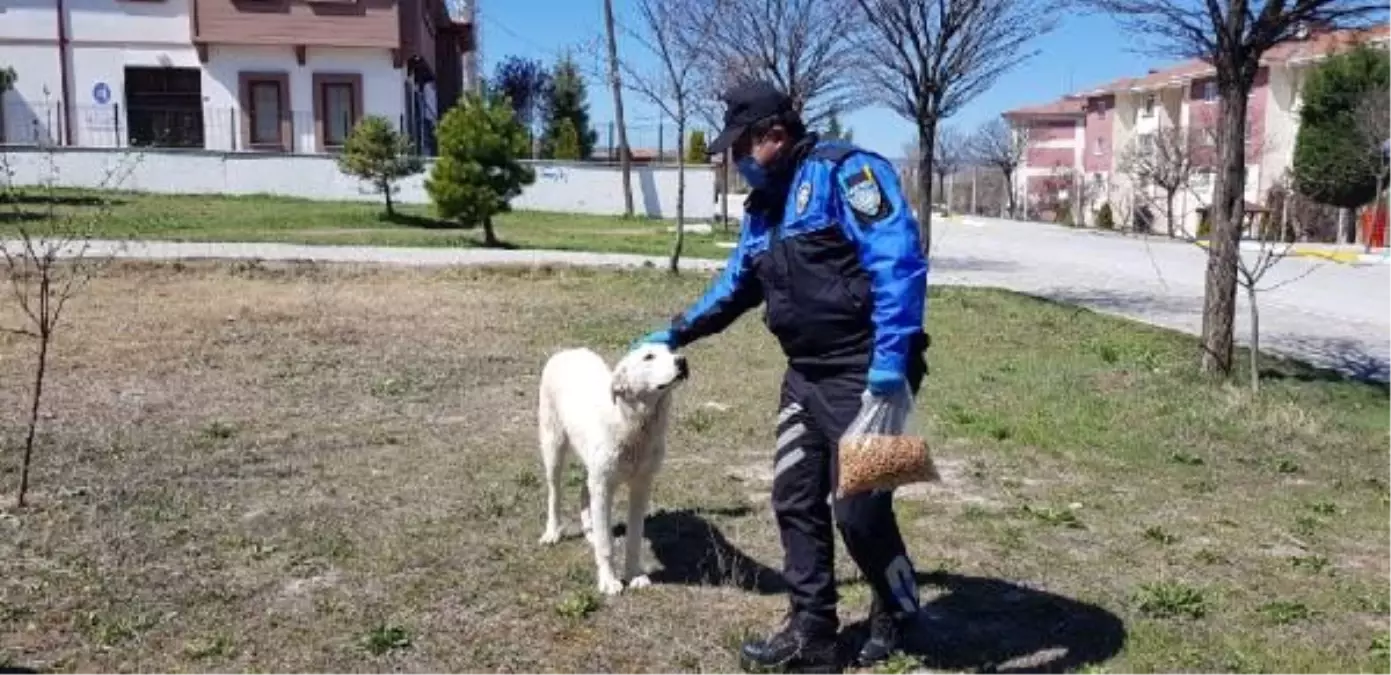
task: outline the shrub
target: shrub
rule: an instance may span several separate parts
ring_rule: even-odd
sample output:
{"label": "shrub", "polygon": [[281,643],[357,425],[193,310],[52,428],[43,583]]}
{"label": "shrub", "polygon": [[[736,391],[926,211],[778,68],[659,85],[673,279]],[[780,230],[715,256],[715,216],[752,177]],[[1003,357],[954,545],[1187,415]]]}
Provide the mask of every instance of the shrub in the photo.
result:
{"label": "shrub", "polygon": [[1066,202],[1063,202],[1059,204],[1055,221],[1062,224],[1070,226],[1075,226],[1071,211],[1070,204]]}
{"label": "shrub", "polygon": [[393,215],[392,191],[395,180],[421,172],[424,168],[422,159],[413,153],[406,136],[394,129],[388,120],[382,116],[372,115],[364,118],[356,125],[347,139],[337,161],[340,171],[371,183],[376,190],[384,194],[386,214]]}
{"label": "shrub", "polygon": [[1110,204],[1107,202],[1102,204],[1097,213],[1097,225],[1100,229],[1113,230],[1115,225],[1112,209]]}
{"label": "shrub", "polygon": [[568,119],[559,121],[556,133],[552,158],[560,160],[581,160],[580,139],[573,122]]}
{"label": "shrub", "polygon": [[494,214],[510,211],[510,200],[520,194],[522,187],[535,182],[535,172],[518,160],[526,155],[528,147],[527,132],[517,120],[505,100],[470,93],[444,115],[438,127],[439,157],[424,185],[440,217],[457,221],[466,225],[483,224],[485,231],[485,243],[490,246],[499,244],[491,222]]}
{"label": "shrub", "polygon": [[686,161],[690,163],[707,163],[707,144],[705,138],[704,130],[693,130],[690,134],[687,150],[687,156]]}
{"label": "shrub", "polygon": [[1196,234],[1197,238],[1204,239],[1210,237],[1211,231],[1211,219],[1210,210],[1202,210],[1201,215]]}

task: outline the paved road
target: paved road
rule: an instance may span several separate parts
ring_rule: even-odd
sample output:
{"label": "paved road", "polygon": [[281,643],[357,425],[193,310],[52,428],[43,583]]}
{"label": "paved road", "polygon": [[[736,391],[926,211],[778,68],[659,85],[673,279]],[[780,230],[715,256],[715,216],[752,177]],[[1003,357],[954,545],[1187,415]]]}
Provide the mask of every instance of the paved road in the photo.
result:
{"label": "paved road", "polygon": [[[999,286],[1131,317],[1195,334],[1201,330],[1206,251],[1191,244],[1152,238],[1145,239],[1038,224],[979,218],[964,218],[936,227],[933,283]],[[1357,377],[1386,382],[1391,356],[1391,265],[1374,263],[1350,265],[1309,257],[1287,257],[1268,271],[1258,288],[1276,287],[1257,296],[1262,350],[1291,355]],[[1238,288],[1237,334],[1240,345],[1248,342],[1250,314],[1243,290]]]}
{"label": "paved road", "polygon": [[[979,218],[965,218],[936,224],[931,283],[991,286],[1027,292],[1196,334],[1200,331],[1205,253],[1193,245],[1153,239],[1146,240],[1037,224]],[[1345,265],[1314,258],[1286,258],[1268,273],[1264,286],[1285,285],[1265,293],[1259,299],[1262,348],[1308,360],[1360,378],[1387,381],[1391,348],[1391,264]],[[121,257],[153,259],[234,258],[426,265],[507,264],[572,264],[616,267],[665,266],[664,257],[551,251],[323,246],[262,243],[204,243],[130,242],[120,251],[114,242],[93,242],[94,253],[112,252]],[[1250,319],[1245,297],[1238,298],[1238,339],[1245,345]],[[683,269],[716,270],[723,261],[683,260]]]}

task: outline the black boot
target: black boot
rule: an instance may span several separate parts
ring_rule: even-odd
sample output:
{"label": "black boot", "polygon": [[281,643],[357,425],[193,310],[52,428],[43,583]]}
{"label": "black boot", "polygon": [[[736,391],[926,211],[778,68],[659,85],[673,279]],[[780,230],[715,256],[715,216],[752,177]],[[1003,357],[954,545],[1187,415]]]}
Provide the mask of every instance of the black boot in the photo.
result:
{"label": "black boot", "polygon": [[903,620],[894,616],[880,601],[876,594],[872,602],[869,619],[870,634],[868,639],[856,655],[855,666],[862,668],[871,666],[885,660],[895,652],[903,649],[904,637],[904,629]]}
{"label": "black boot", "polygon": [[766,639],[749,640],[741,647],[740,664],[743,671],[751,673],[841,673],[843,669],[838,657],[836,633],[834,629],[818,625],[792,616],[780,631]]}

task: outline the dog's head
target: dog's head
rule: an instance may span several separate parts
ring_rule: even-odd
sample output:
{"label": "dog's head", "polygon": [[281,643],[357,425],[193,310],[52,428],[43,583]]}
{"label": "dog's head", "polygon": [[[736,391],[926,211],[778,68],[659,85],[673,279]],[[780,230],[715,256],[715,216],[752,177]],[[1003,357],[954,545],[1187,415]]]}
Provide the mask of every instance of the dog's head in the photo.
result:
{"label": "dog's head", "polygon": [[613,371],[612,389],[614,397],[635,400],[647,400],[663,396],[689,377],[689,369],[685,356],[673,352],[663,344],[643,344],[634,349],[619,360]]}

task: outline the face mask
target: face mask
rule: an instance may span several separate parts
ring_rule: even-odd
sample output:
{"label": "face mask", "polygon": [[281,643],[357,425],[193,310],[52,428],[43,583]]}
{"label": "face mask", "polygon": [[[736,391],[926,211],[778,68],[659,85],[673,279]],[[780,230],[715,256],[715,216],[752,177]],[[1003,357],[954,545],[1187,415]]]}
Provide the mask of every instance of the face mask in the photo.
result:
{"label": "face mask", "polygon": [[746,181],[752,188],[757,189],[761,188],[767,183],[767,174],[764,168],[760,165],[750,156],[746,156],[737,161],[737,168]]}

